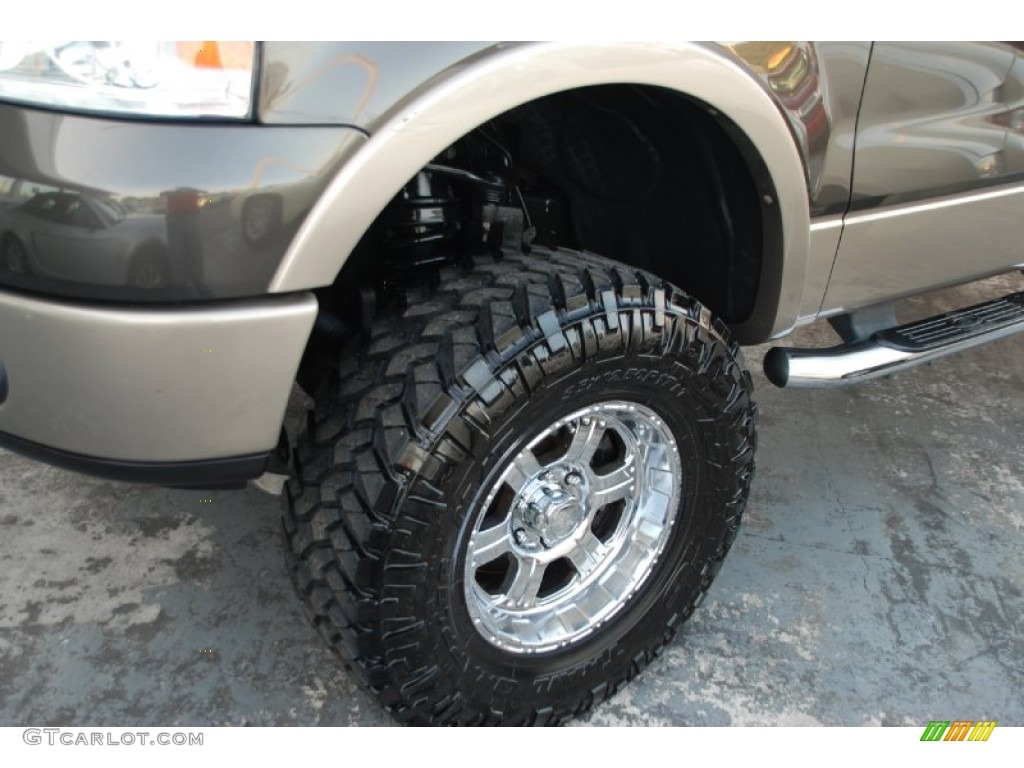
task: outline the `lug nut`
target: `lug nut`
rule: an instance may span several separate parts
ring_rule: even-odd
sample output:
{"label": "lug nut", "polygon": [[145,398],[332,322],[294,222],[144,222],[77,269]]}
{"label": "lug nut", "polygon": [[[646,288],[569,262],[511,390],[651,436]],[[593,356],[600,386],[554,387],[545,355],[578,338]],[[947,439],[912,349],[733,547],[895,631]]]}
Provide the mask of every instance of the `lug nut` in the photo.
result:
{"label": "lug nut", "polygon": [[567,475],[565,479],[565,483],[570,486],[579,486],[582,482],[582,478],[577,472],[572,472]]}

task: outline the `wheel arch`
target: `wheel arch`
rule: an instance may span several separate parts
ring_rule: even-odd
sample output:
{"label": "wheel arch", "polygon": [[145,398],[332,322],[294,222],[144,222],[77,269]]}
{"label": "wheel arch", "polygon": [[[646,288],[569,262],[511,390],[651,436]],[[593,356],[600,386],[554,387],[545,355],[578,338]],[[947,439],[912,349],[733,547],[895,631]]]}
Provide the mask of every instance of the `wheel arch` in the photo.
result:
{"label": "wheel arch", "polygon": [[449,145],[483,123],[527,102],[575,89],[610,84],[651,86],[676,92],[707,107],[726,126],[765,190],[760,201],[766,237],[755,305],[749,319],[733,327],[740,341],[757,341],[784,333],[795,324],[801,301],[808,256],[809,213],[805,164],[787,119],[762,82],[743,65],[716,46],[698,44],[582,43],[534,43],[497,45],[468,58],[419,86],[378,121],[369,139],[351,151],[301,227],[270,284],[270,292],[288,292],[332,284],[361,237],[402,186]]}

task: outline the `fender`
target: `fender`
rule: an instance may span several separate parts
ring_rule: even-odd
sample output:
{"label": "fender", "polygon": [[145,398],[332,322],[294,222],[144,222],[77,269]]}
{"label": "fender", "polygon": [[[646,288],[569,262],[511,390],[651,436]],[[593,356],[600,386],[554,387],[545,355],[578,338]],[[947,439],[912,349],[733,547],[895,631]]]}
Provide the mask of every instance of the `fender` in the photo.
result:
{"label": "fender", "polygon": [[732,122],[767,175],[771,192],[762,197],[767,224],[778,232],[778,247],[766,247],[757,302],[751,319],[735,329],[739,338],[778,336],[790,330],[798,319],[807,269],[810,220],[806,168],[797,141],[783,112],[760,80],[723,49],[707,44],[607,43],[574,42],[498,44],[469,57],[415,88],[377,122],[372,136],[345,156],[338,172],[303,223],[268,287],[276,294],[332,284],[361,237],[382,210],[416,172],[463,135],[487,121],[523,103],[574,88],[606,84],[631,84],[663,87],[697,99]]}

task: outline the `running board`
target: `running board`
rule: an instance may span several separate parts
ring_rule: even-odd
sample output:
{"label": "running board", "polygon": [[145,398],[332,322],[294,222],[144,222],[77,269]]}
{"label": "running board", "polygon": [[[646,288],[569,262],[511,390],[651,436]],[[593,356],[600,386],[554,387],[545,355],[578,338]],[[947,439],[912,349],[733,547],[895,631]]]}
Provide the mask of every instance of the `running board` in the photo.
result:
{"label": "running board", "polygon": [[764,370],[768,379],[778,387],[803,388],[833,387],[856,383],[883,376],[960,351],[1024,331],[1024,291],[999,299],[875,333],[870,338],[829,348],[817,349],[776,347],[769,350],[764,360]]}

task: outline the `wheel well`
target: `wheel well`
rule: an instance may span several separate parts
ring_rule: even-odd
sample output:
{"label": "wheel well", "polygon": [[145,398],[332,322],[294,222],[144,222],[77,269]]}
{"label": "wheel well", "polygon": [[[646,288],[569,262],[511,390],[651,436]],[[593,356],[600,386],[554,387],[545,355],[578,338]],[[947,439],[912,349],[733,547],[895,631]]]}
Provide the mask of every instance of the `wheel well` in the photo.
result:
{"label": "wheel well", "polygon": [[[770,178],[753,149],[732,123],[704,104],[679,93],[653,86],[609,85],[570,90],[518,106],[468,134],[500,135],[512,162],[538,230],[538,243],[582,248],[661,275],[696,297],[729,324],[749,319],[757,298],[763,258],[782,245],[763,206],[764,196],[774,197]],[[360,271],[365,249],[357,249],[339,278],[345,280]]]}
{"label": "wheel well", "polygon": [[[704,103],[674,91],[654,86],[606,85],[569,90],[520,105],[464,135],[423,170],[448,165],[478,175],[478,181],[504,176],[510,187],[509,204],[524,208],[536,244],[587,250],[651,272],[669,280],[706,305],[727,324],[742,324],[761,311],[759,292],[772,293],[771,265],[782,263],[782,231],[771,178],[755,149],[733,123]],[[458,201],[438,196],[442,186],[424,182],[416,193],[417,177],[382,212],[354,250],[332,286],[318,292],[323,311],[300,371],[300,382],[320,379],[312,360],[335,348],[339,339],[361,328],[377,309],[381,284],[409,278],[401,259],[418,259],[417,265],[439,263],[435,253],[409,250],[394,259],[394,208],[409,204],[410,194],[422,194],[419,204],[436,206],[429,212],[445,220]],[[453,226],[426,232],[423,241],[450,241]],[[412,229],[421,228],[424,211],[411,211]],[[481,224],[470,220],[462,232]]]}
{"label": "wheel well", "polygon": [[567,243],[655,273],[684,288],[728,322],[741,322],[751,315],[758,286],[763,246],[761,203],[754,177],[726,126],[704,106],[676,93],[654,87],[602,86],[561,93],[520,107],[503,117],[520,128],[522,160],[566,196],[574,241]]}

